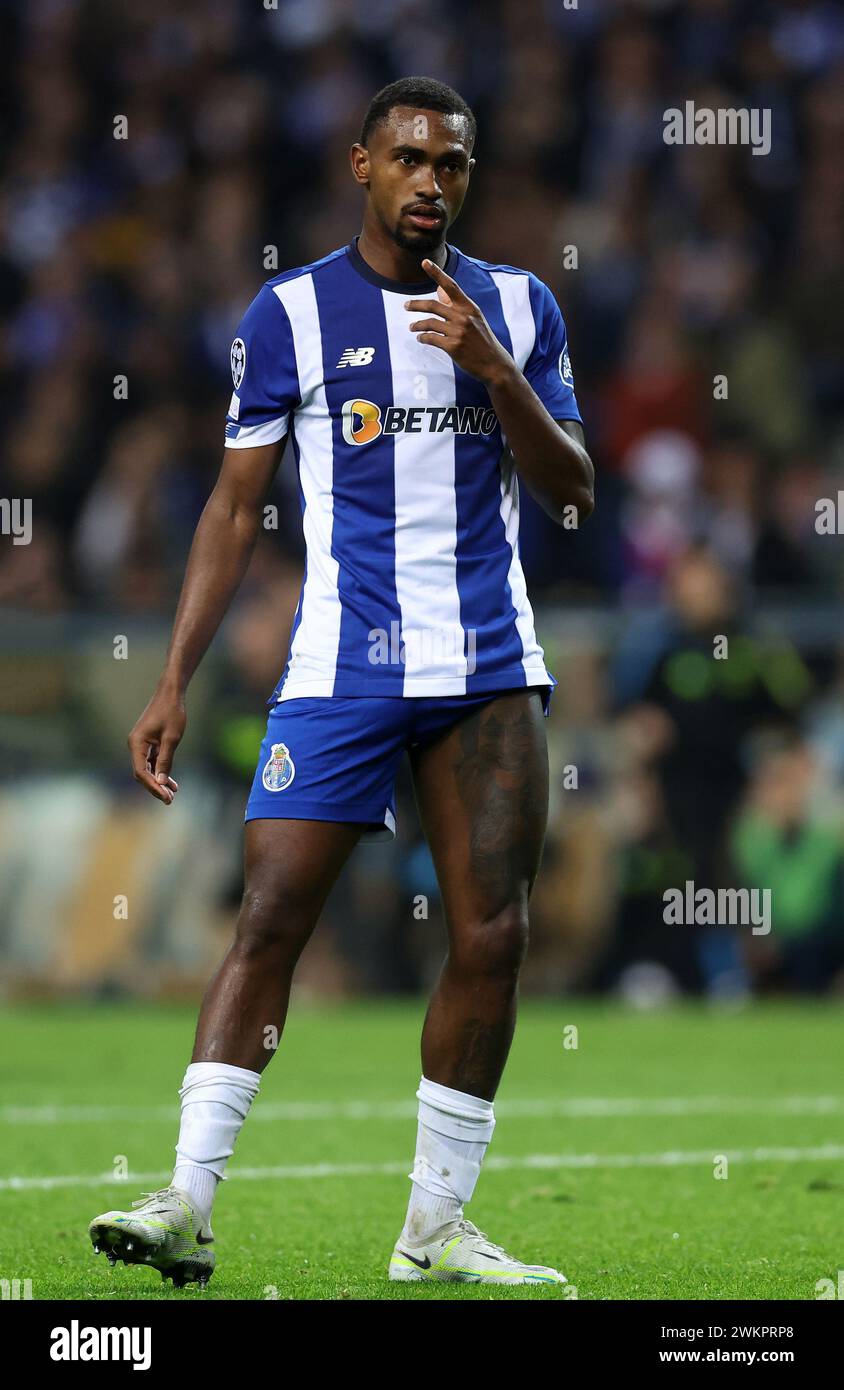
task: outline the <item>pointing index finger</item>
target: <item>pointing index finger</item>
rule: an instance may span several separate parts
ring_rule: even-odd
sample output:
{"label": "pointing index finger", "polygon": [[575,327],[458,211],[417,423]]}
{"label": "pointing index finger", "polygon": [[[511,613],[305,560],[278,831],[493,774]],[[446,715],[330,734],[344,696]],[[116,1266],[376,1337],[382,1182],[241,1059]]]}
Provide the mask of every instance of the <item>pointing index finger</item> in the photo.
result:
{"label": "pointing index finger", "polygon": [[445,290],[453,301],[464,298],[463,293],[457,283],[430,259],[424,259],[421,264],[423,269]]}

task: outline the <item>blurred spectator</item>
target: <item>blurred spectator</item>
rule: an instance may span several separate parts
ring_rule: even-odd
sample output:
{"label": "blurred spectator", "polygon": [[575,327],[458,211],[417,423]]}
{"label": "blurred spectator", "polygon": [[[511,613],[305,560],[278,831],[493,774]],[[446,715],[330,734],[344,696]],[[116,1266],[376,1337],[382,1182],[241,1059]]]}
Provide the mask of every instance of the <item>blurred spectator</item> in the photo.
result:
{"label": "blurred spectator", "polygon": [[833,986],[844,987],[844,844],[841,821],[812,809],[811,794],[817,771],[810,749],[801,738],[769,740],[759,751],[746,801],[731,833],[731,848],[739,880],[745,886],[771,890],[772,932],[749,938],[746,955],[760,989],[786,989],[818,993]]}
{"label": "blurred spectator", "polygon": [[[276,9],[154,0],[138,8],[105,0],[11,0],[4,8],[0,214],[0,376],[6,426],[0,497],[32,500],[33,542],[0,551],[0,713],[15,775],[107,764],[124,790],[123,744],[99,731],[127,725],[149,691],[112,659],[113,635],[129,628],[153,679],[195,525],[220,463],[232,330],[263,279],[345,244],[359,228],[360,198],[347,164],[367,101],[382,84],[415,70],[452,82],[476,108],[480,128],[470,195],[449,239],[472,255],[527,267],[551,284],[567,319],[576,387],[598,476],[596,514],[581,534],[562,531],[523,495],[520,549],[550,663],[560,680],[549,725],[554,786],[545,867],[534,896],[534,988],[625,985],[636,1000],[743,984],[735,940],[664,928],[661,889],[696,874],[714,888],[738,868],[760,881],[777,873],[785,915],[752,967],[760,983],[815,988],[836,968],[830,943],[839,869],[832,812],[844,796],[844,732],[837,618],[844,575],[840,537],[818,537],[814,504],[844,484],[844,17],[832,0],[599,0],[572,10],[546,0],[341,2],[280,0]],[[303,557],[295,464],[288,449],[270,499],[277,511],[192,703],[185,759],[196,758],[231,811],[227,844],[235,833],[269,694],[283,665]],[[405,784],[402,839],[391,861],[368,852],[352,861],[319,960],[333,987],[414,988],[434,970],[440,937],[408,916],[414,892],[435,893]],[[773,147],[763,159],[742,146],[665,146],[662,113],[691,99],[699,105],[770,109]],[[805,726],[817,761],[811,777],[802,744],[764,755],[747,786],[749,742],[761,729]],[[808,809],[808,784],[824,789],[826,813]],[[226,870],[225,903],[237,900],[237,868]],[[562,787],[559,768],[578,768],[578,789]],[[713,655],[716,635],[728,639],[728,659]]]}
{"label": "blurred spectator", "polygon": [[[230,334],[246,303],[267,273],[323,254],[355,234],[360,208],[345,156],[369,96],[383,82],[426,62],[477,105],[480,133],[471,196],[452,237],[473,254],[527,265],[552,283],[568,316],[577,385],[600,474],[621,473],[621,499],[608,486],[605,518],[562,548],[526,504],[527,562],[535,591],[609,593],[653,572],[648,549],[677,497],[663,494],[651,519],[642,489],[670,431],[699,451],[728,428],[742,433],[747,485],[714,520],[725,557],[763,585],[804,585],[816,577],[811,530],[798,520],[829,463],[825,451],[843,437],[844,181],[838,156],[844,131],[841,12],[829,3],[773,3],[761,22],[749,0],[602,4],[583,14],[542,4],[436,5],[307,6],[291,0],[255,14],[184,0],[177,10],[158,0],[138,11],[93,0],[69,4],[7,5],[5,106],[9,129],[0,202],[0,351],[12,437],[0,478],[3,491],[33,496],[55,525],[66,595],[107,606],[131,591],[134,607],[166,615],[173,607],[188,529],[218,467]],[[662,139],[662,112],[687,98],[714,105],[763,104],[772,111],[774,141],[765,160],[735,146],[667,148]],[[182,418],[137,494],[114,478],[116,440],[148,409],[178,406]],[[158,469],[160,521],[176,501],[179,544],[162,558],[155,543],[143,562],[155,571],[138,591],[138,533]],[[717,456],[687,478],[676,527],[721,488]],[[122,518],[108,541],[91,542],[106,507]],[[768,496],[767,474],[776,465],[781,504]],[[128,394],[115,397],[114,376],[127,375]],[[790,475],[803,478],[805,498],[796,502]],[[728,381],[727,398],[712,395],[716,376]],[[124,116],[127,139],[113,138]]]}
{"label": "blurred spectator", "polygon": [[763,642],[748,633],[736,584],[710,549],[695,545],[678,558],[670,571],[660,646],[639,670],[639,697],[626,716],[630,723],[646,724],[649,747],[648,764],[655,769],[672,832],[702,883],[714,888],[723,882],[723,833],[745,783],[744,749],[748,734],[766,725],[790,723],[810,693],[812,679],[795,650],[786,643]]}

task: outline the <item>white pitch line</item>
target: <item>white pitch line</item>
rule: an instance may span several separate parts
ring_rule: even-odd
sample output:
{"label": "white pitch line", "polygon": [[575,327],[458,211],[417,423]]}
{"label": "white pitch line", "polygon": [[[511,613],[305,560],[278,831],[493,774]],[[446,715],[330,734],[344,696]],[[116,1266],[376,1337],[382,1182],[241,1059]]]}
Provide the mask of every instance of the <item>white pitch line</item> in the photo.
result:
{"label": "white pitch line", "polygon": [[[490,1155],[483,1167],[496,1171],[529,1170],[616,1169],[710,1165],[721,1155],[711,1149],[681,1150],[644,1154],[537,1154],[511,1157]],[[228,1180],[261,1181],[407,1175],[409,1160],[378,1163],[331,1163],[239,1168],[230,1172]],[[72,1187],[135,1189],[142,1184],[158,1184],[168,1181],[171,1169],[130,1174],[126,1180],[116,1181],[112,1174],[35,1177],[12,1176],[0,1179],[0,1192],[17,1192]],[[764,1147],[723,1151],[730,1162],[790,1162],[844,1160],[844,1146],[830,1144],[811,1147]]]}
{"label": "white pitch line", "polygon": [[[844,1098],[835,1095],[799,1096],[751,1098],[709,1096],[664,1098],[620,1097],[575,1097],[502,1100],[495,1105],[498,1118],[594,1118],[739,1114],[771,1115],[836,1114],[844,1110]],[[414,1100],[379,1102],[350,1101],[302,1102],[259,1101],[249,1117],[258,1122],[332,1120],[370,1121],[415,1119],[417,1108]],[[122,1120],[139,1122],[158,1121],[172,1122],[178,1118],[177,1106],[49,1105],[45,1106],[0,1106],[0,1125],[27,1125],[85,1123]]]}

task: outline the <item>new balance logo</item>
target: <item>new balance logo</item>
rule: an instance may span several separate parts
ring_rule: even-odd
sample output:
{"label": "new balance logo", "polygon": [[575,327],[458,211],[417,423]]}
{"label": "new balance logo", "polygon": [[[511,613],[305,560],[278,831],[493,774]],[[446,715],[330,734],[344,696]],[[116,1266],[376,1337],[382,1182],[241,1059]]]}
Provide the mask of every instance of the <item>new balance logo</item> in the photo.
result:
{"label": "new balance logo", "polygon": [[344,368],[348,366],[360,366],[367,365],[372,361],[375,351],[375,347],[361,347],[357,348],[348,348],[344,350],[337,365],[338,368]]}

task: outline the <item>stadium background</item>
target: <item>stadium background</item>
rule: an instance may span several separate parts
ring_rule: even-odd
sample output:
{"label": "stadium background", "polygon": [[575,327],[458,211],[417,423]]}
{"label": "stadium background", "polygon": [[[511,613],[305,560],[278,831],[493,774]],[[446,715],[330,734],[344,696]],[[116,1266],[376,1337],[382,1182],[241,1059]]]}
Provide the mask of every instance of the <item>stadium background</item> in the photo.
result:
{"label": "stadium background", "polygon": [[[453,83],[475,107],[481,125],[471,195],[452,240],[473,255],[529,267],[554,288],[568,323],[578,394],[598,475],[598,511],[579,535],[552,528],[526,499],[522,548],[541,638],[559,682],[551,715],[552,811],[516,1038],[496,1106],[497,1132],[470,1216],[508,1249],[560,1265],[580,1299],[810,1299],[840,1295],[842,872],[844,761],[841,642],[842,537],[816,532],[815,502],[844,488],[844,17],[828,0],[611,2],[607,0],[280,2],[6,0],[1,6],[0,365],[4,428],[0,497],[32,499],[31,543],[0,535],[0,1275],[3,1299],[542,1297],[542,1291],[387,1284],[383,1269],[406,1201],[423,1000],[445,949],[435,882],[404,782],[397,844],[358,848],[303,960],[280,1059],[269,1069],[213,1218],[221,1259],[208,1294],[168,1292],[154,1274],[95,1261],[84,1237],[91,1215],[168,1180],[181,1078],[202,986],[226,947],[239,895],[242,812],[270,693],[283,660],[303,560],[289,459],[274,491],[280,529],[265,533],[240,597],[192,687],[175,805],[158,806],[130,780],[124,739],[156,682],[192,531],[220,463],[232,328],[264,278],[348,241],[361,213],[345,155],[371,94],[396,76],[422,72]],[[772,933],[663,925],[661,893],[691,877],[700,885],[772,888]],[[772,111],[772,152],[663,144],[662,112],[691,100],[703,107],[759,106]],[[729,658],[713,659],[713,634],[729,637]]]}
{"label": "stadium background", "polygon": [[[844,486],[844,81],[844,14],[825,0],[541,3],[338,2],[102,4],[6,0],[0,93],[5,132],[0,210],[0,343],[4,427],[0,495],[33,499],[33,540],[0,551],[0,953],[7,996],[194,997],[226,943],[239,897],[242,809],[300,582],[302,551],[290,460],[274,488],[279,528],[264,535],[242,592],[189,694],[189,727],[175,768],[183,790],[172,810],[151,802],[130,779],[124,740],[157,678],[191,535],[220,463],[233,326],[265,277],[344,243],[358,230],[361,204],[346,163],[369,97],[386,81],[416,71],[450,81],[475,107],[480,130],[470,197],[451,239],[474,256],[529,267],[553,287],[567,319],[577,390],[598,475],[597,512],[581,535],[558,530],[526,499],[521,547],[541,639],[559,681],[550,722],[552,810],[544,868],[535,893],[526,993],[618,991],[636,1004],[658,1004],[676,991],[739,1000],[751,993],[840,990],[842,975],[844,724],[841,651],[842,539],[816,533],[815,502]],[[436,885],[405,781],[397,845],[359,848],[301,965],[298,990],[316,997],[424,990],[440,963],[444,942]],[[663,926],[662,890],[684,882],[773,888],[772,935]],[[760,106],[772,111],[772,151],[663,144],[662,112],[691,98],[699,106]],[[712,659],[713,634],[729,636],[729,659]],[[729,398],[715,399],[714,378],[724,375]],[[112,135],[123,114],[129,138]]]}

